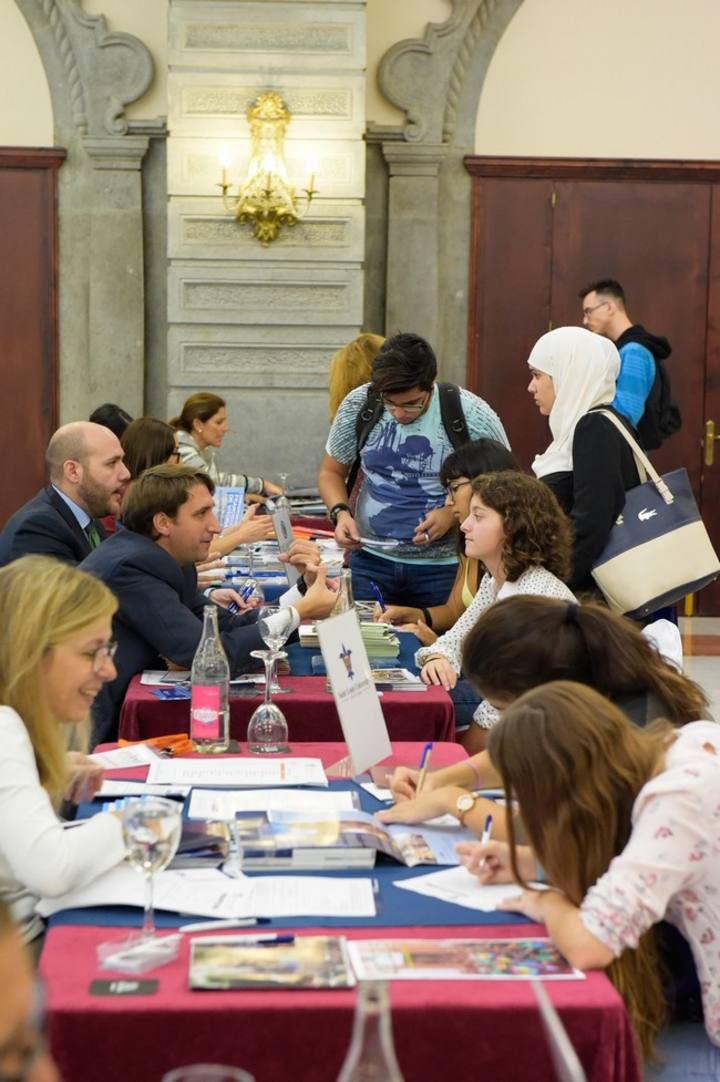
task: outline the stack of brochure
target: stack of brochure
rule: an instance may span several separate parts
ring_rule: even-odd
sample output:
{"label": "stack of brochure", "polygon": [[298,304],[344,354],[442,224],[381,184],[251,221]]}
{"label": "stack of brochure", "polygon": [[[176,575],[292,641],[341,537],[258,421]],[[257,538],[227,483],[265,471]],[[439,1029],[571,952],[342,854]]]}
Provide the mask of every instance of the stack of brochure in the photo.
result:
{"label": "stack of brochure", "polygon": [[[370,658],[394,659],[399,656],[400,641],[391,624],[378,622],[361,622],[360,629],[363,643]],[[299,629],[300,642],[302,646],[318,649],[319,643],[316,624],[311,625],[302,625]]]}
{"label": "stack of brochure", "polygon": [[[419,677],[406,668],[394,667],[384,667],[370,669],[370,675],[375,684],[377,691],[427,692],[427,687]],[[326,690],[332,691],[330,680],[326,681]]]}

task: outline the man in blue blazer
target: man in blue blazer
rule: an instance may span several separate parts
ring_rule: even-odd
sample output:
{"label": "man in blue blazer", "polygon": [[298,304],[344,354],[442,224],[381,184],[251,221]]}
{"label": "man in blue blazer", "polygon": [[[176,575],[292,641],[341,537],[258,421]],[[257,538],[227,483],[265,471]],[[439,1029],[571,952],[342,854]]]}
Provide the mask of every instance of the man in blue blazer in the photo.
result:
{"label": "man in blue blazer", "polygon": [[[207,597],[198,590],[195,563],[206,559],[212,538],[220,532],[213,501],[214,483],[205,473],[187,467],[165,464],[145,471],[130,489],[123,508],[123,528],[97,548],[79,566],[101,578],[118,598],[119,608],[114,619],[116,680],[104,685],[94,703],[91,745],[117,739],[120,709],[131,678],[146,669],[166,668],[168,663],[189,669],[202,634],[203,608],[210,600],[222,607],[217,615],[221,637],[233,676],[251,666],[250,650],[265,648],[256,622],[257,610],[249,609],[233,589],[210,590]],[[290,605],[269,617],[286,634],[291,634],[303,618],[328,616],[338,597],[325,583],[325,569],[307,569],[298,591],[294,587]],[[224,608],[232,601],[245,610],[232,617]]]}
{"label": "man in blue blazer", "polygon": [[46,459],[51,483],[12,515],[0,533],[0,567],[26,554],[49,555],[73,564],[80,562],[104,539],[105,533],[97,520],[109,514],[117,514],[130,476],[123,462],[123,451],[117,436],[102,425],[83,421],[68,424],[57,430],[48,444]]}

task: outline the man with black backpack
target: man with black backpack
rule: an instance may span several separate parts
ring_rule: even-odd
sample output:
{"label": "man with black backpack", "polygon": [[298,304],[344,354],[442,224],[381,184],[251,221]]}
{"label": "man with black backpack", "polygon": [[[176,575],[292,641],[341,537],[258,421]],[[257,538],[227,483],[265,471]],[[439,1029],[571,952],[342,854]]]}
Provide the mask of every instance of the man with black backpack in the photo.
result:
{"label": "man with black backpack", "polygon": [[454,385],[436,383],[437,362],[431,345],[415,334],[399,334],[386,340],[373,362],[371,382],[351,391],[341,404],[332,425],[318,479],[319,490],[333,522],[337,543],[351,551],[354,596],[359,599],[376,598],[371,582],[378,586],[385,601],[425,608],[446,602],[454,580],[457,564],[452,512],[444,506],[445,494],[439,479],[440,464],[453,448],[480,437],[489,437],[509,446],[503,427],[495,412],[479,397]]}
{"label": "man with black backpack", "polygon": [[633,324],[626,312],[624,291],[619,282],[613,279],[601,279],[581,289],[578,295],[582,303],[583,325],[591,331],[609,338],[616,346],[620,354],[621,366],[616,383],[616,396],[611,405],[628,419],[637,430],[641,443],[646,450],[654,450],[681,425],[680,411],[671,399],[670,380],[663,363],[671,353],[671,346],[665,337],[653,335],[640,324]]}

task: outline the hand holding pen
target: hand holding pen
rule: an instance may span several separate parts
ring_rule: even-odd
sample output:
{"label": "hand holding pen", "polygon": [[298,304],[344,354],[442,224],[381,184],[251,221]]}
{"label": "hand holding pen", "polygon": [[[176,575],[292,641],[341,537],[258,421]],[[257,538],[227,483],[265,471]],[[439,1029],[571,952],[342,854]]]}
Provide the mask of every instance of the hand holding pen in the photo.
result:
{"label": "hand holding pen", "polygon": [[424,746],[420,761],[420,773],[417,781],[416,792],[416,797],[421,793],[425,780],[433,746],[432,742],[427,742]]}

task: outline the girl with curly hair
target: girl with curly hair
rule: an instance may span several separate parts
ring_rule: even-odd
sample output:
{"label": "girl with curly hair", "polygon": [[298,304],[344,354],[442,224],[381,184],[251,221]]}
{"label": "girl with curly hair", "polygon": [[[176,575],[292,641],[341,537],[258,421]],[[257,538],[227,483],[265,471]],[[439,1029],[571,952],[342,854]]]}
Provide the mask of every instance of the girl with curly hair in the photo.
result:
{"label": "girl with curly hair", "polygon": [[[479,476],[473,481],[469,515],[461,524],[467,555],[480,561],[484,569],[478,590],[470,606],[453,627],[432,644],[417,651],[416,658],[424,683],[443,686],[452,695],[461,673],[461,656],[464,640],[483,612],[499,599],[516,594],[530,594],[574,600],[573,595],[564,583],[570,568],[571,534],[569,522],[551,491],[536,479],[514,471],[503,471]],[[475,722],[461,739],[469,751],[479,751],[484,746],[486,731],[497,721],[497,710],[478,698],[474,718]]]}

